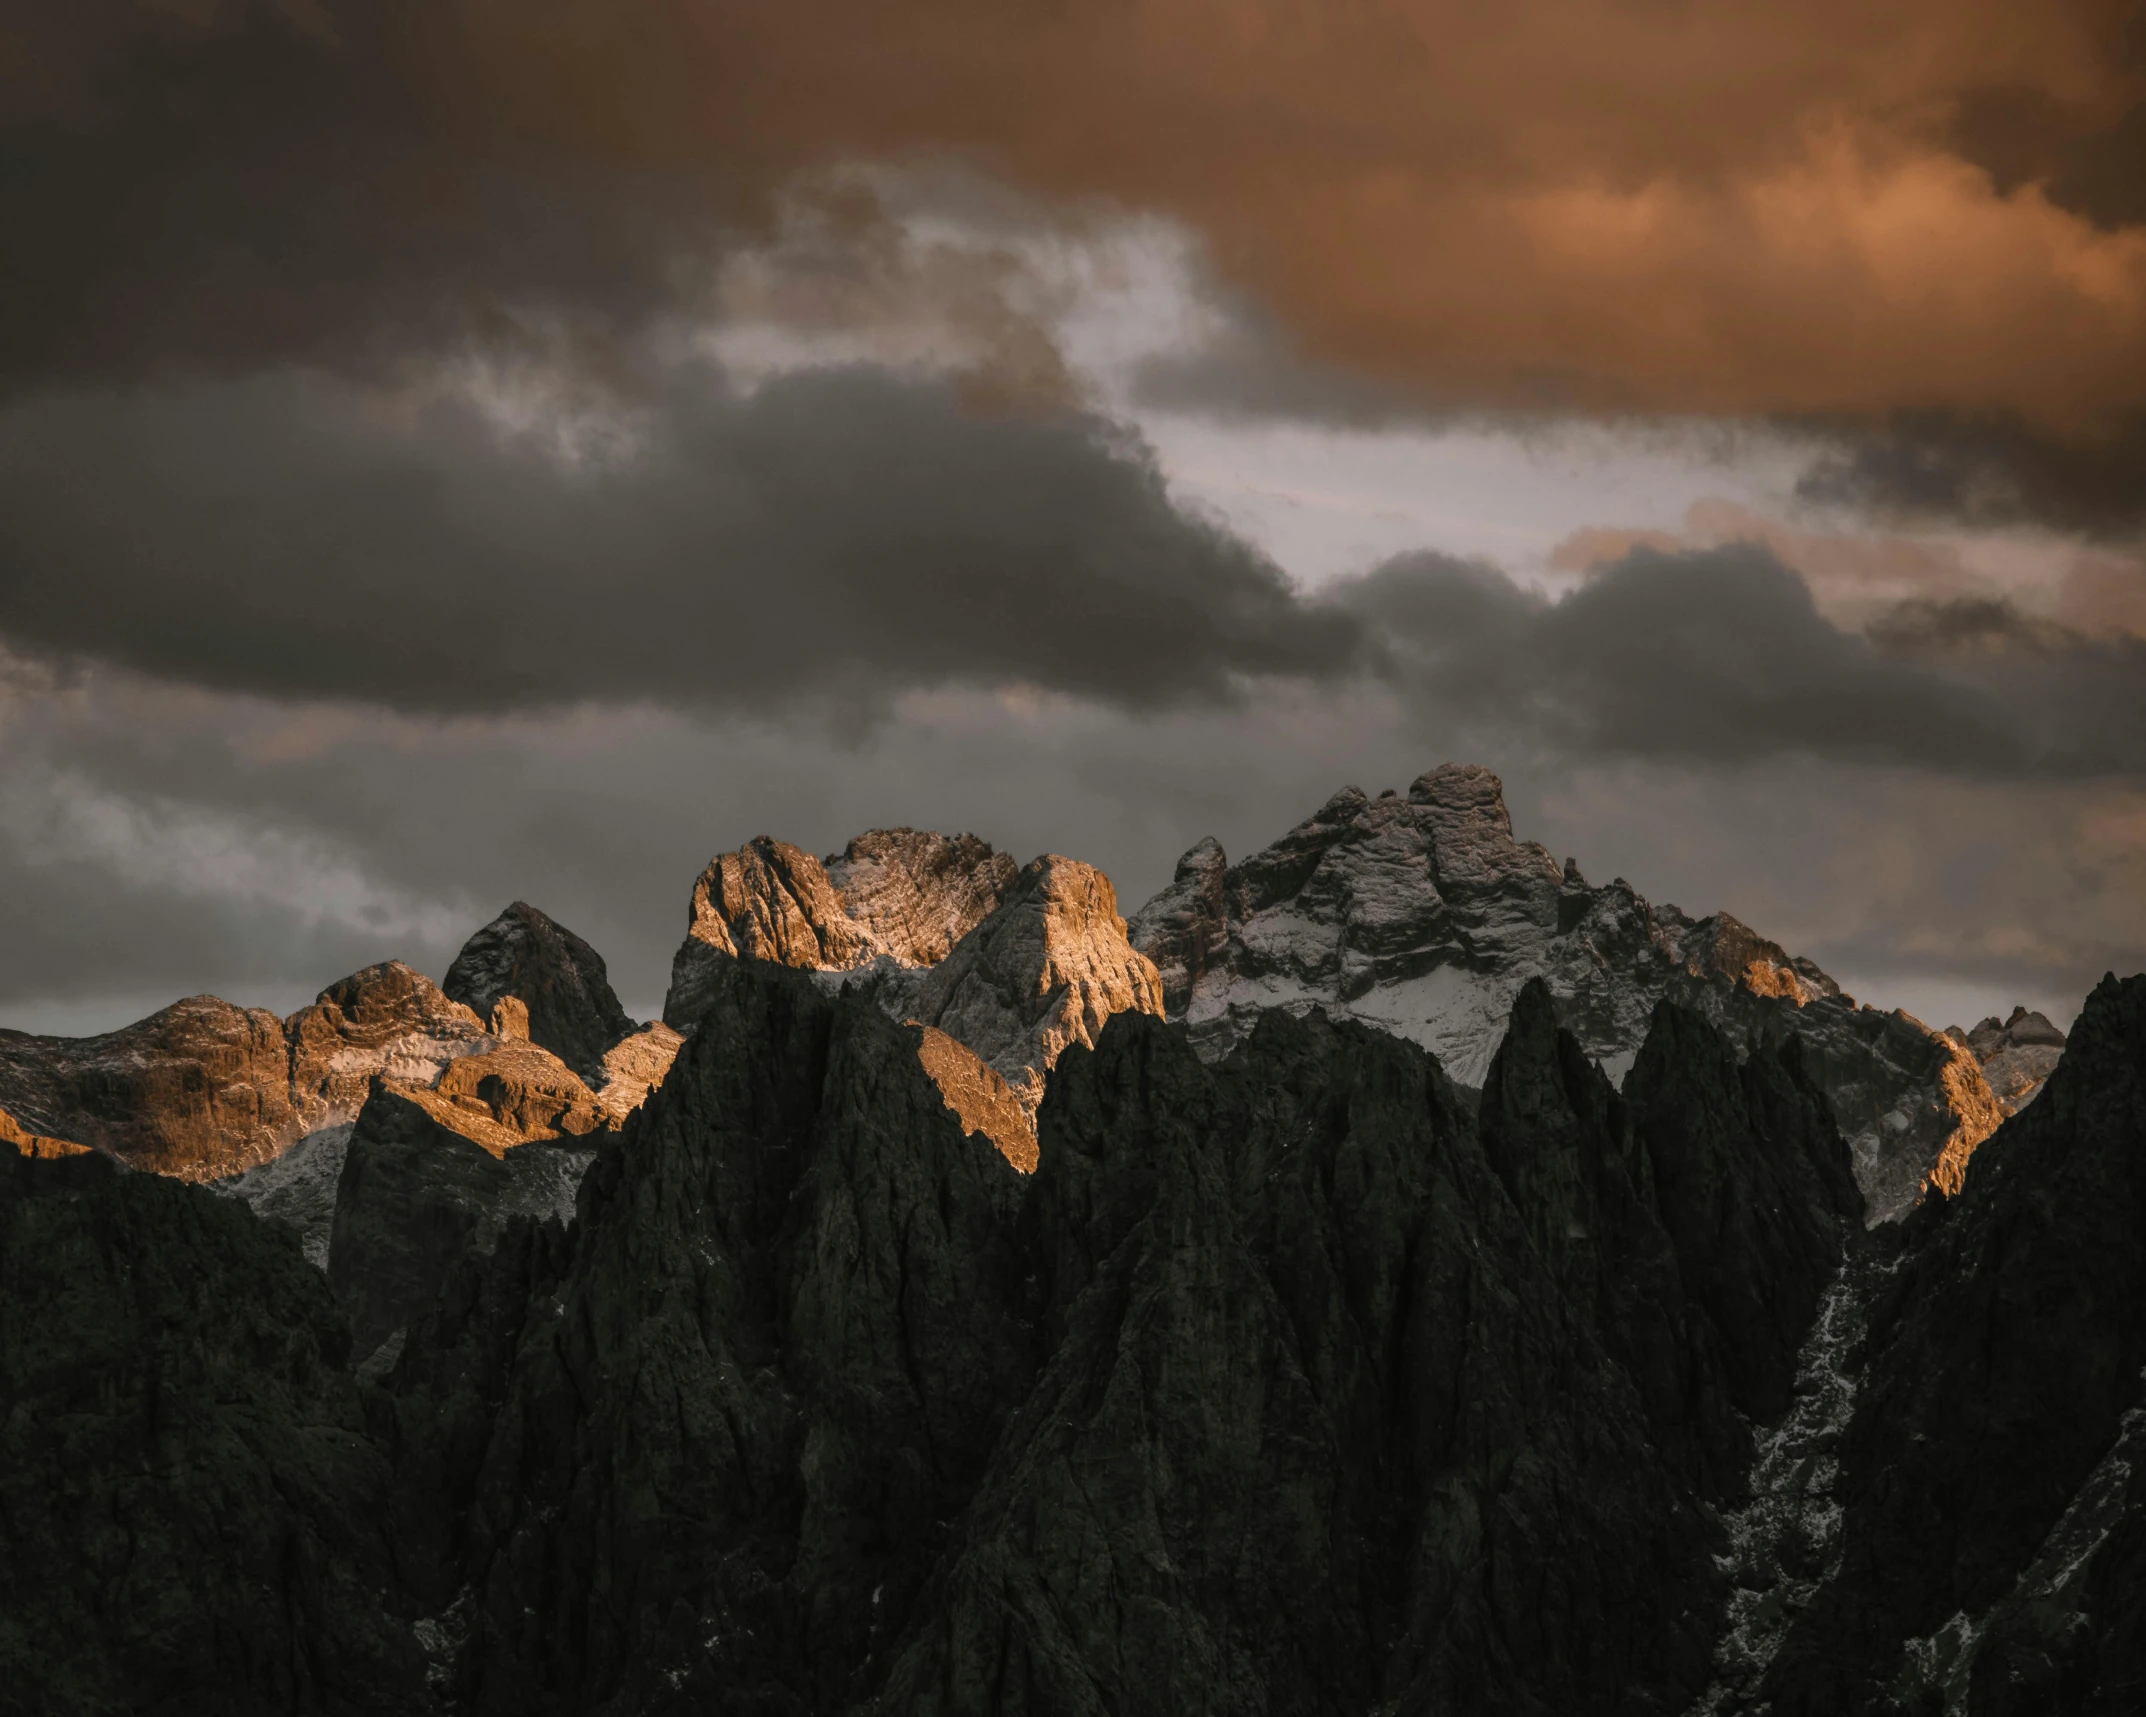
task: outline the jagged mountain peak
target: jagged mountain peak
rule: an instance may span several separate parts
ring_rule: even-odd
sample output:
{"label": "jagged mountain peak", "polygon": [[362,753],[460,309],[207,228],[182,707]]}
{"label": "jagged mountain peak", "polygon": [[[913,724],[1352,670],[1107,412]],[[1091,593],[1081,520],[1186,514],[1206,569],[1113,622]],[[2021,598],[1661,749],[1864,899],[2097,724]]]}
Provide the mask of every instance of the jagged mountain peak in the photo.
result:
{"label": "jagged mountain peak", "polygon": [[935,965],[998,904],[1020,868],[1012,858],[969,832],[954,836],[900,827],[869,831],[851,840],[842,852],[823,861],[829,880],[851,919],[865,928],[884,952],[907,965]]}
{"label": "jagged mountain peak", "polygon": [[1673,906],[1653,906],[1624,879],[1590,888],[1576,863],[1514,835],[1499,776],[1480,765],[1448,763],[1420,774],[1404,796],[1345,788],[1269,846],[1230,864],[1218,843],[1205,839],[1183,856],[1169,886],[1132,916],[1131,941],[1157,964],[1170,1016],[1183,1019],[1203,1055],[1222,1056],[1270,1009],[1337,1008],[1426,1046],[1460,1084],[1480,1087],[1522,985],[1540,977],[1564,1024],[1616,1082],[1630,1069],[1659,1001],[1668,996],[1706,1016],[1747,1049],[1790,1032],[1813,1043],[1813,1067],[1850,1139],[1874,1220],[1909,1209],[1942,1158],[1958,1164],[2001,1116],[1973,1060],[1908,1016],[1858,1008],[1823,971],[1725,913],[1694,919]]}
{"label": "jagged mountain peak", "polygon": [[769,836],[711,860],[694,887],[687,936],[675,957],[664,1022],[677,1031],[693,1030],[736,959],[756,959],[866,986],[884,1013],[937,1031],[964,1055],[926,1038],[927,1062],[954,1109],[1024,1169],[1035,1162],[1033,1119],[1049,1069],[1069,1043],[1091,1043],[1107,1017],[1127,1009],[1162,1012],[1162,984],[1151,962],[1132,948],[1109,877],[1083,861],[1048,853],[1022,867],[978,837],[897,828],[868,831],[825,862]]}
{"label": "jagged mountain peak", "polygon": [[2044,1015],[2017,1004],[2005,1020],[1989,1015],[1971,1030],[1948,1026],[1944,1035],[1965,1050],[1978,1065],[1992,1093],[2006,1115],[2016,1114],[2036,1098],[2064,1055],[2068,1036]]}
{"label": "jagged mountain peak", "polygon": [[867,831],[825,861],[787,842],[764,835],[712,859],[695,883],[689,908],[688,933],[674,962],[664,1018],[674,1029],[687,1030],[703,1009],[715,962],[732,958],[760,959],[802,970],[855,971],[882,964],[909,968],[936,964],[997,905],[1017,870],[1014,861],[974,835],[946,836],[904,827]]}
{"label": "jagged mountain peak", "polygon": [[1081,861],[1046,853],[1020,870],[995,911],[976,926],[914,990],[913,1016],[966,1044],[1000,1074],[1031,1115],[1041,1102],[1046,1074],[1069,1044],[1092,1045],[1105,1022],[1117,1012],[1163,1012],[1161,978],[1151,962],[1131,947],[1112,883],[1102,871]]}
{"label": "jagged mountain peak", "polygon": [[502,999],[512,999],[522,1004],[524,1036],[557,1055],[587,1082],[601,1083],[606,1053],[639,1028],[624,1010],[610,984],[604,959],[586,941],[525,901],[515,901],[468,939],[450,966],[441,985],[443,992],[489,1022]]}

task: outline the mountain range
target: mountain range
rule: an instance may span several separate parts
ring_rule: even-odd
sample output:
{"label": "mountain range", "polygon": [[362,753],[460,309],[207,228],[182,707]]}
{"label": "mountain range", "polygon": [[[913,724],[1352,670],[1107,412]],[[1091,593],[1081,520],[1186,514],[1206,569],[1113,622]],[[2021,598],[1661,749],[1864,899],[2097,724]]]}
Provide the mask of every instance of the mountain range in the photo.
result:
{"label": "mountain range", "polygon": [[2130,1454],[2146,1430],[2146,978],[2101,985],[2067,1037],[2026,1010],[1947,1033],[1852,1001],[1821,971],[1724,914],[1695,919],[1514,838],[1495,775],[1451,764],[1377,797],[1348,787],[1269,847],[1234,863],[1208,840],[1130,920],[1094,867],[1052,854],[1023,865],[975,837],[877,829],[824,859],[767,837],[715,858],[694,885],[661,1022],[629,1019],[594,948],[519,901],[473,935],[438,985],[395,962],[348,977],[288,1020],[199,997],[92,1040],[0,1033],[0,1436],[0,1710],[625,1712],[2121,1711],[2146,1683],[2146,1523]]}

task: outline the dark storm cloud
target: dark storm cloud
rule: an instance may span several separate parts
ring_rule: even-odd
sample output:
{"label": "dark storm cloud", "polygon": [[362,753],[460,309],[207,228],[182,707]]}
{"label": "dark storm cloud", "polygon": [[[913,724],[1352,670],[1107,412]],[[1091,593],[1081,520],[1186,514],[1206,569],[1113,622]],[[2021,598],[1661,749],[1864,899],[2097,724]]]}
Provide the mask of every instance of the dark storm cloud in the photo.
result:
{"label": "dark storm cloud", "polygon": [[1336,601],[1363,618],[1386,653],[1385,673],[1429,714],[1575,757],[1638,757],[1725,764],[1788,755],[1917,766],[1964,774],[2124,774],[2146,769],[2146,662],[2137,648],[1976,631],[1976,648],[1938,637],[1911,648],[1929,629],[1904,614],[1878,644],[1835,626],[1817,611],[1806,584],[1763,547],[1740,544],[1679,554],[1638,549],[1559,601],[1546,603],[1492,569],[1428,554],[1397,559],[1337,593]]}
{"label": "dark storm cloud", "polygon": [[2009,416],[1970,417],[1929,412],[1901,415],[1877,424],[1833,424],[1814,432],[1819,445],[1797,487],[1803,501],[1913,519],[1932,519],[1978,526],[2029,524],[2105,539],[2132,539],[2146,526],[2146,417],[2132,416],[2120,426],[2072,434],[2053,432]]}
{"label": "dark storm cloud", "polygon": [[0,411],[0,634],[19,652],[110,661],[168,679],[288,698],[353,700],[413,711],[486,712],[590,702],[775,713],[810,706],[868,721],[905,690],[1023,685],[1134,711],[1237,703],[1259,682],[1384,686],[1430,717],[1570,755],[1731,760],[1797,754],[1978,773],[2124,773],[2146,767],[2146,677],[2140,651],[1957,608],[1903,608],[1866,639],[1823,618],[1800,577],[1753,544],[1679,554],[1639,550],[1552,604],[1486,566],[1411,555],[1307,598],[1254,548],[1176,507],[1144,447],[1093,419],[977,419],[939,386],[848,370],[795,376],[740,397],[704,371],[589,440],[578,460],[438,405],[411,421],[344,389],[290,378],[41,399]]}
{"label": "dark storm cloud", "polygon": [[601,700],[738,707],[821,699],[869,713],[905,687],[1020,682],[1142,708],[1226,698],[1244,674],[1340,674],[1359,653],[1359,625],[1350,615],[1304,607],[1269,561],[1233,537],[1176,510],[1145,451],[1091,420],[977,419],[945,389],[855,370],[788,378],[742,398],[695,372],[629,421],[630,451],[601,446],[578,465],[442,409],[410,429],[369,416],[352,394],[293,379],[46,399],[0,412],[0,631],[20,648],[94,656],[167,677],[279,695],[372,700],[411,709],[470,710]]}

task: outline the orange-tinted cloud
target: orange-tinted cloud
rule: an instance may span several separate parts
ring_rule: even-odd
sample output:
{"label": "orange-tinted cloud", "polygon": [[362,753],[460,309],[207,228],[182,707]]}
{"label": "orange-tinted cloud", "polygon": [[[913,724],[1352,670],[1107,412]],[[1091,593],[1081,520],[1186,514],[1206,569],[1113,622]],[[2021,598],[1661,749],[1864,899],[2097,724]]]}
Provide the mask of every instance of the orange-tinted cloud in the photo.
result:
{"label": "orange-tinted cloud", "polygon": [[[339,290],[304,264],[315,246],[358,266],[343,295],[389,286],[436,251],[444,288],[511,299],[517,285],[627,299],[697,252],[691,225],[750,219],[766,186],[815,163],[939,151],[963,154],[1039,193],[1167,211],[1206,236],[1222,271],[1281,315],[1306,352],[1477,403],[1705,413],[1879,413],[1908,408],[2006,412],[2078,436],[2106,430],[2146,395],[2146,231],[2102,229],[2025,182],[2004,190],[1955,150],[1963,106],[1993,87],[2026,92],[2073,132],[2116,125],[2142,88],[2117,51],[2123,7],[2090,1],[2030,9],[2007,0],[1708,5],[1691,0],[1387,0],[1320,8],[1263,0],[1116,0],[1072,9],[914,0],[872,6],[703,0],[490,0],[200,4],[89,7],[83,17],[17,32],[0,98],[32,117],[77,91],[75,150],[44,129],[37,158],[107,206],[31,206],[84,254],[43,283],[121,289],[149,243],[223,245],[183,273],[187,291],[223,285],[300,323]],[[218,195],[243,181],[280,230],[255,235]],[[274,151],[283,133],[317,193],[303,208]],[[545,205],[592,254],[564,256],[542,239]],[[188,162],[223,171],[221,184],[186,180]],[[145,186],[167,200],[147,209],[124,193]],[[186,192],[208,204],[190,237]]]}

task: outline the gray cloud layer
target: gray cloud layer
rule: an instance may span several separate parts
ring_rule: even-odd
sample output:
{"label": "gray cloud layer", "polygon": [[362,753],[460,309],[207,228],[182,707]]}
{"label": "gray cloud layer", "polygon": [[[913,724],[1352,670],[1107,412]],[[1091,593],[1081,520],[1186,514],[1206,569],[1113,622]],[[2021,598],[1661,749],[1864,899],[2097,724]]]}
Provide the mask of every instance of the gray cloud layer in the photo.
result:
{"label": "gray cloud layer", "polygon": [[1494,570],[1429,554],[1394,560],[1338,594],[1387,649],[1390,675],[1430,712],[1570,755],[1647,757],[1716,763],[1794,754],[1976,774],[2129,774],[2146,768],[2146,650],[2023,629],[1930,629],[1926,603],[1913,606],[1866,638],[1838,628],[1819,613],[1804,582],[1759,545],[1737,544],[1677,554],[1639,548],[1557,603],[1539,601]]}
{"label": "gray cloud layer", "polygon": [[156,391],[49,396],[0,410],[0,634],[19,650],[101,659],[172,679],[282,697],[345,699],[416,711],[479,712],[594,702],[877,718],[905,690],[1023,685],[1134,710],[1237,703],[1262,682],[1387,685],[1437,723],[1544,752],[1719,762],[1796,754],[1986,774],[2125,774],[2146,768],[2146,653],[1980,611],[1916,605],[1858,636],[1823,618],[1802,581],[1760,546],[1633,554],[1551,603],[1487,567],[1431,554],[1408,555],[1307,598],[1250,545],[1178,508],[1138,441],[1090,418],[976,418],[944,387],[856,370],[790,376],[743,397],[696,370],[620,420],[579,461],[437,403],[425,412],[289,375]]}
{"label": "gray cloud layer", "polygon": [[1348,616],[1307,610],[1264,556],[1172,507],[1151,461],[1092,421],[978,420],[943,389],[856,370],[783,379],[742,400],[716,385],[677,389],[635,420],[642,442],[630,457],[563,468],[549,452],[439,412],[411,433],[366,417],[346,394],[286,377],[144,396],[104,394],[31,402],[0,414],[0,629],[21,645],[108,658],[152,673],[272,694],[348,697],[432,710],[488,709],[596,699],[738,707],[820,698],[871,709],[905,686],[1023,681],[1140,708],[1219,698],[1241,674],[1336,674],[1358,649]]}

